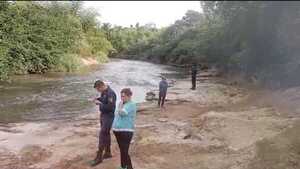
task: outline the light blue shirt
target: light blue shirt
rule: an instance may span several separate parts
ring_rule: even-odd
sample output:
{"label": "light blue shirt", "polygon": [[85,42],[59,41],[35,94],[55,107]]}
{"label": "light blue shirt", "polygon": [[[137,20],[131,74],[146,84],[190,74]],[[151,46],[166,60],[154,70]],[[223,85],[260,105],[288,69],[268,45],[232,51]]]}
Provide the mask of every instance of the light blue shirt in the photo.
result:
{"label": "light blue shirt", "polygon": [[122,102],[121,101],[116,111],[115,112],[115,116],[112,127],[113,131],[121,131],[134,132],[135,126],[135,122],[137,107],[135,102],[129,101],[122,106]]}

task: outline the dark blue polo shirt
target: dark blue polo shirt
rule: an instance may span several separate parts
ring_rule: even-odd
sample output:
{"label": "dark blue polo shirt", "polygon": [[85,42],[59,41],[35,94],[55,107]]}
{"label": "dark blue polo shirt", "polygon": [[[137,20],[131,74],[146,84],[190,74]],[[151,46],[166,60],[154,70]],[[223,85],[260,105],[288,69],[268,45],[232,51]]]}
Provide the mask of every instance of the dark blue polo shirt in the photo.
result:
{"label": "dark blue polo shirt", "polygon": [[101,117],[114,117],[114,114],[116,106],[116,95],[114,91],[108,86],[108,88],[104,91],[101,93],[101,97],[97,98],[97,99],[104,104],[99,104],[99,109],[101,113]]}

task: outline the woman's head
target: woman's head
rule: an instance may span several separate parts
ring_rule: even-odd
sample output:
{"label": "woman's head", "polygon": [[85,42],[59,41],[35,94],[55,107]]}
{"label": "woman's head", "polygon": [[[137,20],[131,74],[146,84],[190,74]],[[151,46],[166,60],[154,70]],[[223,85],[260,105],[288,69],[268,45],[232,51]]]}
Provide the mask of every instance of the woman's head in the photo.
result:
{"label": "woman's head", "polygon": [[121,90],[121,99],[123,102],[127,102],[131,100],[132,94],[132,92],[130,88],[125,88]]}

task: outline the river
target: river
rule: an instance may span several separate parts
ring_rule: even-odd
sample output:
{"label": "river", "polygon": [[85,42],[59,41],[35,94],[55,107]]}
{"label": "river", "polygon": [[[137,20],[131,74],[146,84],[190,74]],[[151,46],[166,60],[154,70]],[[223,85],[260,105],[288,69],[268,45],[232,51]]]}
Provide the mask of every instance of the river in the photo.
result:
{"label": "river", "polygon": [[91,67],[89,69],[75,73],[48,73],[41,75],[25,75],[13,77],[11,83],[0,83],[0,123],[5,123],[31,121],[68,120],[83,114],[97,112],[97,107],[87,99],[94,97],[98,94],[93,87],[94,80],[101,79],[107,82],[116,92],[119,100],[119,93],[122,88],[129,87],[134,91],[133,99],[137,102],[143,102],[147,91],[157,88],[160,79],[158,75],[163,74],[168,77],[178,76],[177,69],[169,66],[147,63],[149,62],[116,59],[113,59],[108,63]]}

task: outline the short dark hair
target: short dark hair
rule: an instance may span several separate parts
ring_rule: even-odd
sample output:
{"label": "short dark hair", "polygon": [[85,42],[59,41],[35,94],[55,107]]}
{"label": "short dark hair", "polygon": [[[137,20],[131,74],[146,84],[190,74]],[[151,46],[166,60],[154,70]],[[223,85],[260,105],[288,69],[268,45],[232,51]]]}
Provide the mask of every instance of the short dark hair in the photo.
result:
{"label": "short dark hair", "polygon": [[128,96],[132,96],[132,92],[130,88],[125,88],[121,90],[121,93],[123,93]]}
{"label": "short dark hair", "polygon": [[99,87],[101,87],[105,85],[105,83],[103,81],[99,80],[97,80],[94,84],[94,88]]}

